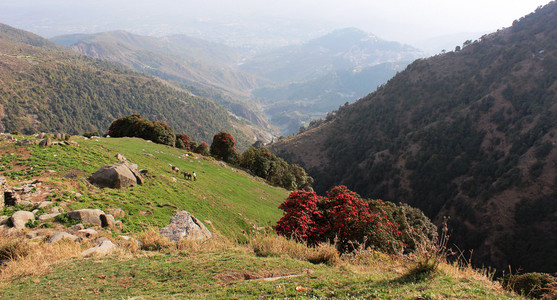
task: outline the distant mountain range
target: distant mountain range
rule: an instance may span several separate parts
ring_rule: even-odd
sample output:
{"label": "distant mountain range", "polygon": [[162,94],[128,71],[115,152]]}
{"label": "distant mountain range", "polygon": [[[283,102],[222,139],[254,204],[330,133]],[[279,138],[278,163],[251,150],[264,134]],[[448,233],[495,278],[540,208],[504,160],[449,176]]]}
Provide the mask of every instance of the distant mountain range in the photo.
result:
{"label": "distant mountain range", "polygon": [[405,202],[421,209],[439,224],[445,215],[451,217],[449,224],[452,240],[460,249],[473,250],[472,261],[475,265],[494,266],[500,271],[508,269],[509,263],[515,270],[545,272],[557,271],[557,61],[557,2],[553,2],[514,23],[512,27],[484,36],[480,40],[466,43],[453,51],[425,59],[418,59],[376,91],[351,105],[343,106],[302,134],[269,145],[273,152],[306,168],[315,179],[314,186],[319,193],[342,183],[366,197],[379,198],[395,202]]}
{"label": "distant mountain range", "polygon": [[185,133],[197,141],[211,141],[214,134],[222,130],[229,130],[244,147],[254,142],[258,133],[247,123],[239,120],[222,107],[207,99],[195,96],[170,86],[158,79],[116,64],[82,56],[31,33],[0,24],[0,131],[21,131],[25,133],[62,131],[72,134],[82,134],[88,131],[106,132],[111,122],[120,117],[135,113],[139,113],[150,119],[165,122],[181,133]]}
{"label": "distant mountain range", "polygon": [[247,60],[240,66],[240,70],[266,78],[278,83],[286,83],[317,78],[333,71],[367,67],[389,62],[397,62],[410,61],[424,56],[424,52],[410,46],[384,40],[355,28],[346,28],[334,31],[319,38],[314,39],[300,45],[289,46],[262,53]]}

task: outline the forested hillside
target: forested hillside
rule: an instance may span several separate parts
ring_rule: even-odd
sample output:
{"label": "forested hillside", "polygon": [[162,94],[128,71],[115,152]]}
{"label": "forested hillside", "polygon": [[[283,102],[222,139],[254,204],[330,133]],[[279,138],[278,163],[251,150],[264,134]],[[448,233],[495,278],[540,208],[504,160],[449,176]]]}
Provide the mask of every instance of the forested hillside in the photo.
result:
{"label": "forested hillside", "polygon": [[163,79],[198,96],[208,98],[225,107],[236,115],[241,116],[259,126],[264,130],[271,129],[260,109],[249,98],[249,91],[265,81],[255,76],[232,69],[242,58],[242,53],[237,50],[225,45],[193,38],[183,35],[175,35],[163,37],[156,37],[142,36],[123,31],[114,31],[95,34],[78,34],[55,37],[51,40],[67,47],[74,51],[91,57],[114,62]]}
{"label": "forested hillside", "polygon": [[508,264],[526,271],[557,271],[557,156],[555,148],[557,129],[557,6],[555,1],[515,22],[512,27],[484,36],[478,41],[468,41],[454,51],[426,59],[417,60],[374,93],[334,112],[319,126],[297,136],[279,141],[271,146],[272,151],[292,162],[301,164],[315,179],[314,187],[321,192],[342,183],[366,197],[379,198],[395,202],[405,202],[421,209],[439,223],[445,215],[449,215],[453,241],[460,249],[475,250],[471,260],[477,265],[490,265],[504,271]]}
{"label": "forested hillside", "polygon": [[[60,48],[54,44],[35,35],[18,30],[5,25],[0,25],[0,131],[12,131],[16,130],[28,133],[40,131],[61,131],[73,134],[80,134],[90,131],[106,132],[111,122],[120,117],[135,113],[139,113],[150,119],[168,123],[179,133],[186,133],[196,141],[209,141],[214,134],[224,129],[229,130],[244,147],[252,143],[255,137],[248,126],[232,117],[228,111],[213,102],[170,87],[161,81],[115,64],[85,57]],[[247,134],[241,131],[245,129]]]}
{"label": "forested hillside", "polygon": [[395,75],[397,71],[403,70],[409,62],[398,62],[396,63],[384,63],[376,66],[346,70],[336,70],[318,78],[301,82],[295,82],[279,86],[258,88],[251,93],[262,104],[266,114],[270,117],[270,122],[281,129],[281,135],[286,136],[298,133],[300,127],[306,125],[312,120],[322,118],[329,112],[348,102],[351,103],[375,90],[378,86],[383,84]]}

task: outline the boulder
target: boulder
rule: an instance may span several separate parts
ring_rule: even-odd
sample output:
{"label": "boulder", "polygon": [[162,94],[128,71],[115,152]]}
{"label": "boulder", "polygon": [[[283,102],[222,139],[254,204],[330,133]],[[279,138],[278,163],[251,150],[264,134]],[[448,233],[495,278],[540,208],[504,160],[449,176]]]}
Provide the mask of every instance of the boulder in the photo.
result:
{"label": "boulder", "polygon": [[114,227],[115,223],[115,221],[114,216],[113,216],[109,214],[103,214],[101,215],[100,216],[101,222],[101,226],[104,227]]}
{"label": "boulder", "polygon": [[125,215],[125,211],[120,208],[109,208],[111,209],[106,209],[107,213],[108,213],[114,216],[114,217],[119,219],[124,217]]}
{"label": "boulder", "polygon": [[211,232],[197,219],[186,211],[181,211],[171,218],[169,225],[161,229],[160,230],[160,234],[166,237],[172,241],[177,241],[183,238],[194,240],[202,240],[207,239],[212,237]]}
{"label": "boulder", "polygon": [[37,141],[35,140],[20,140],[15,144],[22,146],[24,146],[32,144],[37,144]]}
{"label": "boulder", "polygon": [[51,146],[52,144],[52,143],[51,139],[47,137],[47,138],[41,140],[39,143],[40,146]]}
{"label": "boulder", "polygon": [[82,229],[77,232],[85,235],[85,237],[89,238],[90,237],[98,234],[99,233],[95,230],[90,228],[86,229]]}
{"label": "boulder", "polygon": [[81,209],[79,210],[71,211],[67,213],[71,218],[77,220],[81,220],[83,224],[89,224],[101,226],[102,224],[101,219],[101,215],[105,215],[103,211],[99,209]]}
{"label": "boulder", "polygon": [[12,223],[14,228],[18,229],[22,229],[25,228],[25,224],[30,220],[35,220],[34,214],[32,212],[26,211],[17,211],[12,215],[10,219]]}
{"label": "boulder", "polygon": [[111,252],[117,248],[117,246],[111,241],[107,239],[108,240],[103,240],[99,245],[86,250],[82,252],[82,255],[86,256],[95,255],[105,255]]}
{"label": "boulder", "polygon": [[39,203],[38,208],[45,208],[50,206],[54,203],[50,201],[42,201],[44,202],[40,202],[40,205]]}
{"label": "boulder", "polygon": [[80,223],[70,227],[69,230],[76,231],[82,230],[85,229],[84,225]]}
{"label": "boulder", "polygon": [[70,234],[66,232],[57,232],[49,238],[47,242],[50,243],[54,243],[59,241],[63,239],[68,239],[74,241],[80,241],[80,238],[77,236]]}
{"label": "boulder", "polygon": [[101,187],[118,188],[123,188],[143,183],[143,179],[135,167],[127,161],[122,161],[111,165],[105,165],[100,168],[90,177],[90,181],[95,184]]}
{"label": "boulder", "polygon": [[39,216],[38,219],[40,221],[44,221],[52,219],[61,214],[59,213],[52,213],[48,214],[44,214]]}

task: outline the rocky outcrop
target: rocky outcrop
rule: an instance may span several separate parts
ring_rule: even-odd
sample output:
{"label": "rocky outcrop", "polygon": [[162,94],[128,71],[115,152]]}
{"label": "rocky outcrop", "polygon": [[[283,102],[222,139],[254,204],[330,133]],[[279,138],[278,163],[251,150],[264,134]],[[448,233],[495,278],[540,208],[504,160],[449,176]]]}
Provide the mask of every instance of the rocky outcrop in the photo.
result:
{"label": "rocky outcrop", "polygon": [[143,184],[143,178],[137,169],[136,165],[132,164],[128,161],[125,160],[111,165],[105,165],[100,168],[90,177],[90,181],[95,184],[101,187],[118,188],[123,188],[131,186],[135,186],[138,184]]}
{"label": "rocky outcrop", "polygon": [[36,219],[33,213],[28,211],[17,211],[11,216],[10,220],[12,224],[15,229],[23,229],[28,221],[32,221]]}
{"label": "rocky outcrop", "polygon": [[101,215],[105,214],[102,210],[98,209],[79,209],[81,210],[76,210],[68,212],[67,214],[73,219],[77,220],[81,220],[83,224],[89,224],[101,226],[102,224],[101,219]]}
{"label": "rocky outcrop", "polygon": [[177,241],[183,238],[194,240],[204,240],[212,237],[211,232],[197,219],[186,211],[181,211],[171,218],[169,225],[165,227],[160,230],[160,234],[166,237],[172,241]]}

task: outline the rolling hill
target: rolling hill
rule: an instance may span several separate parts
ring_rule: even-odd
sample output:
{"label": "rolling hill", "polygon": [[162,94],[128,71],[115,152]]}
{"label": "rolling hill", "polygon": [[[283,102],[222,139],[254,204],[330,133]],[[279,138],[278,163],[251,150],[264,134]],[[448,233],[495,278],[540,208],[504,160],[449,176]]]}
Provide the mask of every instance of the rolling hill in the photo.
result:
{"label": "rolling hill", "polygon": [[94,34],[78,34],[54,37],[51,40],[61,45],[67,46],[74,51],[98,59],[115,62],[142,72],[156,76],[196,95],[208,98],[225,107],[235,114],[245,118],[258,125],[264,130],[269,130],[270,126],[256,104],[249,100],[249,91],[265,81],[254,76],[232,69],[242,58],[242,54],[237,50],[224,45],[182,35],[175,35],[158,38],[154,37],[136,35],[123,31],[113,31]]}
{"label": "rolling hill", "polygon": [[473,250],[472,262],[477,265],[489,265],[505,271],[508,265],[527,271],[557,272],[557,164],[556,136],[557,129],[557,2],[553,2],[514,22],[511,27],[483,36],[480,40],[464,44],[453,52],[415,61],[378,90],[351,105],[344,106],[335,111],[320,125],[294,137],[283,139],[271,145],[271,150],[291,162],[301,164],[315,180],[314,188],[321,192],[342,183],[366,197],[379,198],[395,202],[405,202],[421,209],[430,217],[440,223],[444,216],[449,216],[453,242],[461,249]]}
{"label": "rolling hill", "polygon": [[73,134],[81,134],[88,131],[105,132],[112,121],[120,117],[135,113],[139,113],[150,119],[167,123],[180,133],[186,133],[198,141],[211,141],[214,134],[223,130],[229,130],[237,139],[242,147],[248,146],[256,139],[257,133],[250,127],[251,125],[230,114],[227,110],[211,101],[172,87],[158,79],[137,72],[113,63],[103,61],[76,54],[37,36],[5,25],[0,25],[0,118],[2,131],[18,131],[29,133],[40,131],[61,131]]}

